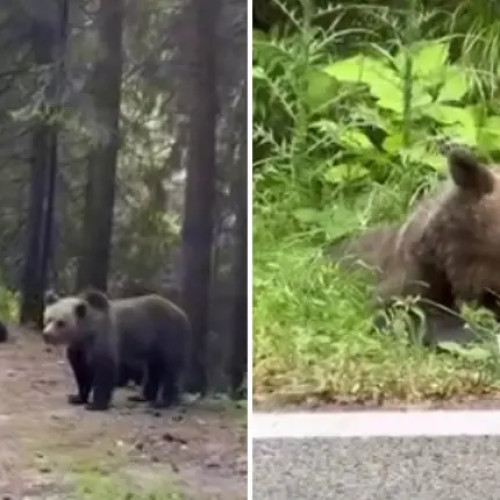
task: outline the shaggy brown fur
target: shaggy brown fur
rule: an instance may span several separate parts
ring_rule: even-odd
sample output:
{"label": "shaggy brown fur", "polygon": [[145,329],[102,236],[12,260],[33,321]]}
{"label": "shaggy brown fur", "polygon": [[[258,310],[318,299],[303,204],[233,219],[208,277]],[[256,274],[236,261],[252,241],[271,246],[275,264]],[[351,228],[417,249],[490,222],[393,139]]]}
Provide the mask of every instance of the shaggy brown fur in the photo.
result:
{"label": "shaggy brown fur", "polygon": [[375,269],[378,280],[376,297],[384,306],[397,296],[419,295],[426,304],[433,303],[455,311],[461,302],[474,301],[493,310],[500,320],[500,308],[496,300],[500,293],[500,165],[482,165],[470,152],[456,147],[448,153],[448,162],[452,182],[447,182],[432,195],[421,201],[402,226],[384,228],[373,230],[345,246],[343,250]]}

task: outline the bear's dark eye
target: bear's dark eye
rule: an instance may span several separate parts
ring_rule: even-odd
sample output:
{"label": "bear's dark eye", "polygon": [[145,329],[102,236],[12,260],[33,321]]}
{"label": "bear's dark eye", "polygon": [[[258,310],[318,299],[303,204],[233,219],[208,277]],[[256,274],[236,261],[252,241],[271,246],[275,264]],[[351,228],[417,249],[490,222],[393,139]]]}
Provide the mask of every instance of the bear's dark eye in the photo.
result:
{"label": "bear's dark eye", "polygon": [[59,328],[63,328],[65,326],[65,322],[62,320],[57,320],[56,323],[56,327]]}

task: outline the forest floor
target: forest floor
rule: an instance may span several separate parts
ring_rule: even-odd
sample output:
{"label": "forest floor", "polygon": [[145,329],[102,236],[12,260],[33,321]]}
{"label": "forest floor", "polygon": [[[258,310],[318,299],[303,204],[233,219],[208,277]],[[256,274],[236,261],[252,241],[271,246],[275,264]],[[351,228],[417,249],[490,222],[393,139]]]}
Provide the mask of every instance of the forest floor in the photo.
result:
{"label": "forest floor", "polygon": [[88,412],[84,408],[67,405],[67,394],[74,391],[73,379],[61,351],[45,347],[33,333],[14,332],[14,339],[0,346],[0,500],[68,500],[72,499],[127,500],[209,499],[234,500],[246,498],[247,470],[246,447],[246,408],[224,400],[189,401],[179,408],[160,412],[147,409],[144,405],[128,402],[127,397],[133,389],[125,388],[116,391],[113,406],[108,412]]}

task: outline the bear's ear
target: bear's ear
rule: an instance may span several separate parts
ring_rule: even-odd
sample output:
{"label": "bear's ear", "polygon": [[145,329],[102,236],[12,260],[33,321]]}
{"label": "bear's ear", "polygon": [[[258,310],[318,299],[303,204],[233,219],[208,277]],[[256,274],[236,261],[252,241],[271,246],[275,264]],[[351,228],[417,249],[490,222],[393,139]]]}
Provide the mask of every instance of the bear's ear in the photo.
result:
{"label": "bear's ear", "polygon": [[44,299],[44,303],[47,307],[47,305],[51,305],[58,301],[59,297],[54,290],[48,290],[45,292]]}
{"label": "bear's ear", "polygon": [[98,310],[103,311],[107,311],[109,308],[109,302],[107,297],[104,293],[94,289],[88,289],[82,294],[82,298],[92,307]]}
{"label": "bear's ear", "polygon": [[448,160],[451,176],[455,184],[463,190],[474,193],[478,195],[485,195],[491,193],[495,186],[495,179],[493,174],[490,169],[480,163],[476,157],[470,152],[461,148],[453,148],[448,154]]}
{"label": "bear's ear", "polygon": [[87,313],[87,305],[83,302],[79,302],[75,307],[74,309],[75,315],[77,319],[82,320],[86,317]]}

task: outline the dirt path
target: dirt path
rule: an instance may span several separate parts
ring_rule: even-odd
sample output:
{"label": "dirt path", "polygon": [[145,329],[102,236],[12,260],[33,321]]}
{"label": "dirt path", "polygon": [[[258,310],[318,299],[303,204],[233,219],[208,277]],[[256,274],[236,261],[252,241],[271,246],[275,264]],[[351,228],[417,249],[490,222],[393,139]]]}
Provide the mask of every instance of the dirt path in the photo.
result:
{"label": "dirt path", "polygon": [[82,408],[68,406],[65,395],[74,390],[71,374],[60,352],[50,352],[31,334],[23,334],[0,346],[0,499],[51,500],[92,499],[106,500],[173,499],[207,499],[236,500],[246,498],[246,410],[226,401],[193,402],[180,409],[156,412],[126,401],[131,389],[117,390],[113,409],[104,413],[87,412]]}

